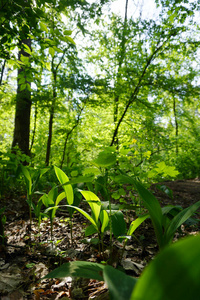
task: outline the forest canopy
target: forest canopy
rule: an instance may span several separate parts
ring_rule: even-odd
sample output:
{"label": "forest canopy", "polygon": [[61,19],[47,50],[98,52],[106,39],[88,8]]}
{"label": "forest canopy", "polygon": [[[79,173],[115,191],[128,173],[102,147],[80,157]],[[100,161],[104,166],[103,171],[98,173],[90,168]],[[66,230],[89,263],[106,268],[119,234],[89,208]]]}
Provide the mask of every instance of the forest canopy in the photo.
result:
{"label": "forest canopy", "polygon": [[[0,5],[1,22],[0,37],[0,62],[1,66],[0,81],[0,147],[2,167],[11,159],[25,162],[32,166],[39,167],[55,165],[66,169],[68,173],[79,175],[98,171],[98,167],[106,167],[104,160],[115,157],[114,163],[123,171],[153,180],[159,174],[173,177],[194,178],[200,175],[200,164],[199,145],[200,141],[199,72],[199,4],[195,1],[152,1],[152,9],[147,13],[150,7],[147,1],[126,1],[120,2],[120,13],[115,12],[120,1],[103,0],[95,1],[79,1],[29,0],[25,2],[20,0],[1,0]],[[176,171],[170,173],[170,167]]]}

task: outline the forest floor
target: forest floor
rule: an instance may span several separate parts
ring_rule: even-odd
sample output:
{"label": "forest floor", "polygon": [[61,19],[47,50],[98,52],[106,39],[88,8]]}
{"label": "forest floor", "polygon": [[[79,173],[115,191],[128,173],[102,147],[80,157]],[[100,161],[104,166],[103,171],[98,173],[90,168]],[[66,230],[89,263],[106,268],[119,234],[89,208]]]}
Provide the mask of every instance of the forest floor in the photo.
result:
{"label": "forest floor", "polygon": [[[108,299],[108,292],[104,282],[100,282],[93,280],[72,279],[71,277],[67,277],[60,279],[41,279],[50,271],[54,269],[63,263],[75,260],[81,260],[95,262],[100,262],[111,257],[109,263],[115,267],[121,267],[131,276],[139,277],[143,269],[156,254],[158,249],[153,228],[149,219],[137,229],[135,233],[136,238],[128,242],[122,257],[122,245],[117,240],[113,241],[113,252],[109,254],[109,234],[106,234],[104,240],[106,249],[103,257],[99,252],[97,246],[91,244],[89,240],[84,237],[84,229],[87,226],[86,221],[82,215],[76,213],[73,220],[73,244],[70,237],[70,224],[67,211],[59,212],[54,220],[53,229],[53,244],[50,240],[50,225],[48,220],[42,220],[39,233],[37,223],[33,222],[31,230],[29,224],[28,213],[24,195],[11,197],[10,195],[0,199],[0,207],[6,206],[6,212],[7,222],[5,228],[5,233],[7,237],[7,245],[4,247],[0,247],[0,295],[2,300],[43,299],[61,300],[74,299],[82,300],[87,299],[105,300]],[[172,199],[162,192],[154,184],[151,188],[154,194],[157,198],[162,206],[169,205],[179,205],[185,208],[200,200],[200,181],[197,179],[193,180],[182,180],[161,182],[162,184],[171,189],[173,193]],[[175,240],[189,234],[196,234],[199,230],[199,223],[191,225],[183,225],[180,231],[175,235]],[[134,211],[129,211],[124,215],[128,223],[134,220],[136,215]],[[199,213],[194,217],[199,220]]]}

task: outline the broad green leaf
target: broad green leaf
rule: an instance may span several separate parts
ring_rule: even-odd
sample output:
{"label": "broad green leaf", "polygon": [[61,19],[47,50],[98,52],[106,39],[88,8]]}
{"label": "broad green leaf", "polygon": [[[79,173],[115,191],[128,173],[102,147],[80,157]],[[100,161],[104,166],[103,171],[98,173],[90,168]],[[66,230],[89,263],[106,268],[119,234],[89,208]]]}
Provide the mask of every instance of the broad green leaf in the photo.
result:
{"label": "broad green leaf", "polygon": [[104,267],[103,265],[96,263],[87,262],[83,261],[74,261],[72,262],[66,263],[51,272],[44,277],[45,278],[61,278],[70,276],[75,277],[81,277],[85,278],[98,280],[102,281],[103,279],[102,274]]}
{"label": "broad green leaf", "polygon": [[108,167],[114,165],[116,162],[116,154],[117,153],[113,152],[107,150],[103,150],[105,151],[100,152],[97,158],[93,161],[95,165],[99,166],[100,167]]}
{"label": "broad green leaf", "polygon": [[105,230],[108,225],[109,221],[109,217],[107,212],[106,210],[102,210],[100,213],[101,228],[101,232],[104,233]]}
{"label": "broad green leaf", "polygon": [[166,231],[164,236],[164,240],[165,244],[168,244],[172,239],[176,231],[187,219],[191,217],[191,216],[200,206],[200,201],[199,201],[194,204],[178,213],[172,220],[169,224],[169,225]]}
{"label": "broad green leaf", "polygon": [[126,222],[125,222],[123,213],[120,211],[118,211],[114,213],[111,217],[112,227],[113,233],[115,237],[121,236],[126,234]]}
{"label": "broad green leaf", "polygon": [[99,216],[101,208],[101,202],[100,200],[93,192],[89,191],[80,191],[83,196],[86,200],[90,206],[93,214],[94,214],[95,221],[97,224]]}
{"label": "broad green leaf", "polygon": [[[56,207],[60,202],[61,201],[66,197],[65,194],[65,192],[63,192],[59,194],[56,198],[55,203],[54,201],[55,205]],[[52,214],[52,218],[54,218],[56,213],[57,208],[55,208],[54,210],[53,208]]]}
{"label": "broad green leaf", "polygon": [[32,53],[32,52],[28,45],[24,44],[23,45],[25,52],[29,54],[30,56]]}
{"label": "broad green leaf", "polygon": [[53,58],[55,54],[55,52],[54,48],[50,47],[49,49],[49,53]]}
{"label": "broad green leaf", "polygon": [[93,224],[89,225],[85,230],[85,235],[86,237],[94,234],[98,232],[96,228]]}
{"label": "broad green leaf", "polygon": [[44,194],[41,198],[41,199],[43,203],[47,208],[52,205],[54,205],[54,204],[53,200],[49,198],[47,194]]}
{"label": "broad green leaf", "polygon": [[64,30],[63,34],[64,32],[64,36],[65,35],[69,36],[70,34],[71,36],[72,32],[71,30]]}
{"label": "broad green leaf", "polygon": [[92,174],[96,175],[100,175],[101,173],[101,171],[96,167],[89,167],[83,170],[83,175]]}
{"label": "broad green leaf", "polygon": [[135,180],[133,180],[135,186],[143,202],[144,206],[148,209],[155,232],[158,244],[160,248],[163,246],[163,230],[162,225],[163,217],[160,205],[158,201],[153,195],[153,194],[149,192],[146,188],[143,187],[143,185]]}
{"label": "broad green leaf", "polygon": [[26,81],[26,79],[27,78],[23,77],[19,79],[19,84],[24,84]]}
{"label": "broad green leaf", "polygon": [[42,22],[40,22],[40,28],[41,30],[46,32],[47,33],[48,33],[48,29],[46,25]]}
{"label": "broad green leaf", "polygon": [[36,206],[35,207],[34,212],[36,217],[39,218],[41,210],[41,208],[43,204],[43,202],[41,198],[40,198]]}
{"label": "broad green leaf", "polygon": [[132,221],[132,223],[130,225],[129,229],[127,233],[127,235],[130,235],[131,236],[138,227],[149,217],[149,214],[147,214],[142,216],[141,216],[136,219],[137,220]]}
{"label": "broad green leaf", "polygon": [[62,184],[64,190],[66,195],[67,202],[69,205],[73,204],[74,199],[74,195],[72,186],[70,184],[66,185],[63,185],[68,182],[69,182],[69,179],[65,173],[59,168],[55,166],[54,165],[55,172],[58,179],[60,183],[61,184]]}
{"label": "broad green leaf", "polygon": [[51,64],[49,62],[45,62],[45,68],[49,71],[51,71]]}
{"label": "broad green leaf", "polygon": [[25,84],[21,84],[20,87],[20,91],[22,91],[26,89],[27,85]]}
{"label": "broad green leaf", "polygon": [[110,266],[106,266],[103,270],[103,276],[109,290],[109,299],[112,300],[121,300],[130,299],[131,294],[135,285],[137,281],[137,279],[127,275],[121,271],[117,270]]}
{"label": "broad green leaf", "polygon": [[55,46],[54,45],[54,50],[60,53],[63,53],[63,50]]}
{"label": "broad green leaf", "polygon": [[73,39],[69,36],[65,36],[65,37],[68,41],[74,45],[76,45],[76,44]]}
{"label": "broad green leaf", "polygon": [[58,205],[60,202],[61,201],[65,198],[65,192],[63,192],[59,194],[56,199],[55,204],[56,205]]}
{"label": "broad green leaf", "polygon": [[155,232],[158,244],[160,248],[163,246],[163,227],[162,229],[163,221],[163,217],[160,205],[157,199],[145,188],[143,186],[141,183],[135,180],[131,177],[126,175],[120,175],[116,178],[118,182],[127,183],[134,185],[140,196],[143,201],[144,206],[148,209]]}
{"label": "broad green leaf", "polygon": [[30,174],[28,170],[25,166],[21,165],[21,169],[23,174],[25,178],[26,185],[28,194],[30,196],[32,192],[32,180]]}
{"label": "broad green leaf", "polygon": [[199,299],[200,291],[200,286],[199,282],[200,274],[200,235],[196,236],[188,237],[173,244],[161,251],[155,259],[147,266],[136,285],[131,296],[130,300],[181,300],[185,299],[190,300]]}
{"label": "broad green leaf", "polygon": [[49,191],[48,196],[48,197],[53,203],[54,205],[56,200],[56,199],[58,195],[58,189],[57,188],[53,188]]}
{"label": "broad green leaf", "polygon": [[42,168],[44,169],[40,169],[40,179],[48,170],[48,168]]}
{"label": "broad green leaf", "polygon": [[27,90],[31,92],[32,91],[31,86],[27,81],[26,86]]}
{"label": "broad green leaf", "polygon": [[74,208],[75,209],[78,211],[90,221],[94,226],[97,230],[98,232],[98,228],[97,224],[93,218],[86,212],[82,209],[71,205],[65,205],[65,206]]}

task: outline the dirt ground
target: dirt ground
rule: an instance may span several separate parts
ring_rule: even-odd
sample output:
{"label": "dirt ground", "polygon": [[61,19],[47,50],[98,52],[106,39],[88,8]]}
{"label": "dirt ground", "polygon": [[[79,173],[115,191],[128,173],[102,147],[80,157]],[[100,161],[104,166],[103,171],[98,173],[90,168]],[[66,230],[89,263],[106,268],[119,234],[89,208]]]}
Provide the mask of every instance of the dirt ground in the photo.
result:
{"label": "dirt ground", "polygon": [[159,191],[159,189],[155,187],[158,185],[158,184],[155,184],[151,188],[155,194],[158,200],[159,199],[162,206],[169,205],[167,204],[175,205],[179,205],[185,208],[193,204],[198,201],[200,201],[200,179],[196,178],[198,179],[184,180],[171,181],[167,181],[160,183],[159,182],[160,185],[164,185],[172,190],[173,195],[172,200],[169,196],[168,198],[165,193]]}
{"label": "dirt ground", "polygon": [[[5,232],[7,236],[7,245],[4,247],[0,247],[0,299],[4,300],[43,299],[47,299],[56,300],[61,299],[65,300],[70,299],[89,299],[104,300],[108,299],[108,292],[104,282],[100,282],[93,280],[86,280],[74,279],[67,277],[63,279],[41,280],[48,272],[63,263],[75,260],[82,260],[96,262],[100,262],[110,256],[109,247],[105,250],[104,258],[101,256],[96,245],[91,245],[84,236],[84,229],[87,225],[84,217],[77,213],[74,218],[73,223],[73,244],[70,238],[70,224],[67,212],[62,212],[55,217],[54,226],[54,243],[50,242],[50,225],[48,220],[43,220],[40,227],[40,232],[38,231],[37,222],[33,222],[30,234],[30,228],[27,209],[25,200],[25,196],[16,195],[14,198],[7,197],[0,199],[0,207],[6,206],[6,212],[7,222],[5,228]],[[158,247],[156,241],[154,231],[150,220],[148,220],[138,228],[135,234],[137,239],[131,240],[127,244],[121,260],[122,246],[118,241],[113,241],[113,248],[112,259],[109,263],[115,267],[121,267],[126,270],[126,273],[132,276],[139,277],[145,267],[158,251]],[[178,205],[184,208],[200,200],[200,180],[196,179],[192,180],[188,180],[166,181],[158,184],[154,184],[151,188],[152,192],[157,198],[162,206],[170,205]],[[177,239],[188,234],[195,234],[199,232],[199,223],[191,226],[183,226],[182,230],[176,234],[175,239]],[[169,190],[168,195],[172,190],[173,197],[172,198],[160,190],[159,186],[163,186]],[[135,216],[134,211],[125,216],[130,221],[134,220]],[[109,239],[109,234],[105,234],[105,249]],[[199,219],[199,214],[197,214],[195,219]]]}

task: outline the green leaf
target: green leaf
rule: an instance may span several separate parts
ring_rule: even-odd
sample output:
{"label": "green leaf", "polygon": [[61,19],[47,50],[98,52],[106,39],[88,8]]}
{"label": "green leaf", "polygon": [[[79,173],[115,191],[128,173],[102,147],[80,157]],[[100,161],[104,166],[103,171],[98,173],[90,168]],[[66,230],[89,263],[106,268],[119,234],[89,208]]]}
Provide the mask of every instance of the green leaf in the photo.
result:
{"label": "green leaf", "polygon": [[32,53],[32,52],[28,45],[24,44],[23,45],[25,52],[29,54],[30,56]]}
{"label": "green leaf", "polygon": [[169,225],[165,233],[164,238],[165,244],[168,244],[172,239],[176,231],[186,220],[190,218],[190,217],[200,206],[200,201],[199,201],[194,204],[178,213],[172,220],[169,224]]}
{"label": "green leaf", "polygon": [[28,195],[30,196],[32,192],[32,180],[30,174],[28,170],[25,166],[21,165],[21,169],[23,174],[24,175],[26,184],[27,190]]}
{"label": "green leaf", "polygon": [[90,191],[80,191],[83,196],[86,200],[90,206],[93,214],[94,214],[95,221],[97,224],[99,216],[101,208],[101,202],[99,198],[92,192]]}
{"label": "green leaf", "polygon": [[53,200],[49,198],[47,194],[44,194],[41,198],[41,199],[43,203],[47,208],[51,205],[55,205],[54,204]]}
{"label": "green leaf", "polygon": [[158,201],[153,195],[153,194],[149,192],[146,188],[144,188],[142,184],[134,180],[133,181],[133,182],[143,202],[144,206],[148,209],[155,232],[158,244],[161,249],[163,245],[163,230],[162,226],[163,218],[162,211],[160,205]]}
{"label": "green leaf", "polygon": [[78,211],[84,216],[93,224],[97,231],[98,233],[98,228],[97,224],[93,218],[86,212],[82,209],[81,208],[70,205],[65,205],[68,207],[70,207],[76,209]]}
{"label": "green leaf", "polygon": [[26,81],[25,77],[23,77],[19,79],[19,84],[24,84]]}
{"label": "green leaf", "polygon": [[53,205],[56,201],[56,199],[58,195],[58,189],[54,187],[54,188],[51,189],[48,194],[48,198],[53,202]]}
{"label": "green leaf", "polygon": [[[56,198],[57,197],[55,201],[54,202],[56,207],[60,202],[61,201],[67,196],[65,196],[65,192],[63,192],[61,193],[57,196],[56,194]],[[52,218],[54,218],[56,213],[57,208],[54,208],[51,215],[52,215]]]}
{"label": "green leaf", "polygon": [[50,47],[49,49],[49,53],[53,58],[55,54],[55,52],[54,48]]}
{"label": "green leaf", "polygon": [[65,198],[65,192],[60,193],[57,197],[56,202],[55,200],[55,205],[58,205],[60,202],[61,201]]}
{"label": "green leaf", "polygon": [[172,245],[166,248],[161,252],[158,255],[147,267],[144,271],[135,287],[131,296],[131,300],[177,300],[181,300],[186,299],[190,300],[199,299],[200,291],[200,286],[199,282],[200,274],[200,235],[197,236],[189,237],[179,241]]}
{"label": "green leaf", "polygon": [[25,84],[21,84],[20,87],[20,91],[22,91],[26,89],[27,87],[27,85]]}
{"label": "green leaf", "polygon": [[104,267],[104,266],[100,264],[82,261],[72,261],[74,262],[66,263],[51,272],[44,277],[45,278],[61,278],[70,276],[75,277],[80,277],[98,280],[102,281],[103,279],[102,274]]}
{"label": "green leaf", "polygon": [[77,45],[76,44],[72,38],[68,36],[65,36],[66,40],[73,44],[73,45]]}
{"label": "green leaf", "polygon": [[70,184],[66,185],[64,185],[65,183],[69,182],[69,179],[65,173],[59,168],[55,166],[54,165],[55,172],[58,179],[61,185],[62,183],[63,187],[63,188],[65,192],[67,201],[67,203],[71,205],[72,204],[73,204],[74,199],[74,195],[72,186]]}
{"label": "green leaf", "polygon": [[105,230],[108,225],[109,221],[109,217],[107,212],[106,210],[102,210],[100,213],[100,220],[102,225],[101,226],[101,231],[103,234]]}
{"label": "green leaf", "polygon": [[42,22],[40,22],[40,28],[41,30],[46,32],[47,33],[48,33],[48,29],[46,25]]}
{"label": "green leaf", "polygon": [[94,234],[98,232],[96,228],[93,224],[89,225],[85,230],[85,235],[86,237]]}
{"label": "green leaf", "polygon": [[95,165],[99,166],[100,167],[105,167],[103,168],[108,167],[114,165],[116,162],[116,153],[114,152],[112,152],[108,150],[103,150],[105,151],[100,152],[97,158],[93,161]]}
{"label": "green leaf", "polygon": [[126,234],[126,222],[125,222],[123,213],[120,211],[118,211],[114,213],[111,217],[112,227],[113,233],[115,237],[121,236]]}
{"label": "green leaf", "polygon": [[69,36],[70,34],[71,36],[72,32],[71,30],[64,30],[63,34],[64,32],[64,36],[65,35]]}
{"label": "green leaf", "polygon": [[48,71],[51,71],[51,64],[48,62],[47,63],[46,61],[45,66]]}
{"label": "green leaf", "polygon": [[110,300],[121,300],[130,299],[131,294],[135,285],[137,281],[137,279],[127,275],[121,271],[117,270],[110,266],[106,266],[103,270],[103,276],[109,290]]}
{"label": "green leaf", "polygon": [[132,221],[132,223],[130,225],[129,229],[127,233],[127,235],[130,235],[131,236],[138,227],[149,217],[149,214],[147,214],[142,216],[141,216],[136,219],[137,220]]}

